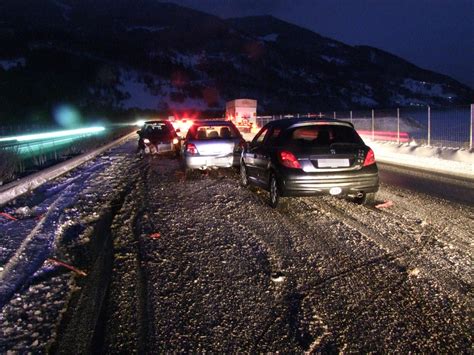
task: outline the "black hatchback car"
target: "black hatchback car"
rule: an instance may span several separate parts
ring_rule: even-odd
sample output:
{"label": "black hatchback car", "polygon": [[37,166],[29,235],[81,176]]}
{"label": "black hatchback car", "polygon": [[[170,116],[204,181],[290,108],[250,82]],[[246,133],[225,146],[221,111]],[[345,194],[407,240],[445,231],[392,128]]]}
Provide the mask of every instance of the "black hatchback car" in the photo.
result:
{"label": "black hatchback car", "polygon": [[141,129],[137,133],[139,136],[138,147],[138,151],[142,154],[174,153],[177,157],[180,153],[180,140],[172,124],[166,120],[156,120],[152,121],[146,121]]}
{"label": "black hatchback car", "polygon": [[270,192],[270,206],[274,208],[278,205],[280,197],[289,196],[305,196],[321,194],[329,194],[337,196],[349,196],[355,198],[356,202],[363,204],[373,203],[379,184],[378,172],[373,151],[363,141],[349,122],[329,119],[319,120],[285,119],[271,122],[264,126],[242,152],[240,171],[240,183],[244,186],[251,184],[259,186]]}

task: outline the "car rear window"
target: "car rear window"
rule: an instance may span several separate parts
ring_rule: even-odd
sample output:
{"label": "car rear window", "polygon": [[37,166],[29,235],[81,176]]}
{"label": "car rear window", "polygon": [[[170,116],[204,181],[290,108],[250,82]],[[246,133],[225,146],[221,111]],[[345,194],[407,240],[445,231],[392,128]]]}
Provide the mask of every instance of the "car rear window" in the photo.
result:
{"label": "car rear window", "polygon": [[194,125],[188,134],[191,139],[199,140],[218,139],[230,139],[237,138],[241,135],[236,128],[230,125]]}
{"label": "car rear window", "polygon": [[168,136],[172,133],[172,129],[165,123],[152,123],[154,124],[149,124],[145,125],[144,129],[143,129],[146,136],[155,136],[159,137],[164,136]]}
{"label": "car rear window", "polygon": [[288,130],[287,134],[284,135],[283,142],[282,143],[308,147],[318,147],[329,146],[333,144],[363,144],[362,140],[354,129],[350,127],[342,125],[309,125],[293,128]]}

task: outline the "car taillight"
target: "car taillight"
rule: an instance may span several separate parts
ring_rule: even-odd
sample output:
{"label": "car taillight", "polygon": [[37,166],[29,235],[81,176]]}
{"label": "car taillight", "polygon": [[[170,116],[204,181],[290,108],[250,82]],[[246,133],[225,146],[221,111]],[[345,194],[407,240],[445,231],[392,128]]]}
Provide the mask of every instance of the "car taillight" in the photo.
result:
{"label": "car taillight", "polygon": [[174,138],[173,140],[173,144],[175,145],[179,143],[179,139],[178,138]]}
{"label": "car taillight", "polygon": [[146,144],[150,144],[150,140],[146,138],[142,141]]}
{"label": "car taillight", "polygon": [[190,143],[189,142],[186,146],[186,152],[192,155],[197,154],[198,154],[198,151],[195,145],[196,144]]}
{"label": "car taillight", "polygon": [[301,168],[301,166],[299,162],[295,156],[290,152],[286,151],[282,151],[279,153],[279,157],[281,162],[285,167],[292,168]]}
{"label": "car taillight", "polygon": [[363,166],[369,166],[375,163],[375,157],[374,153],[372,149],[369,149],[365,158],[365,160]]}

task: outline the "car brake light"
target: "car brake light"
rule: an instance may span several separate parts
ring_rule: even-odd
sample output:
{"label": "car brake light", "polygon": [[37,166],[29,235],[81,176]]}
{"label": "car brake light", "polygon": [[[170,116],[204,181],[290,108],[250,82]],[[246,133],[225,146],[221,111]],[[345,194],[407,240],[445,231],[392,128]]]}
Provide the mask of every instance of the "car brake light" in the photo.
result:
{"label": "car brake light", "polygon": [[179,142],[178,138],[174,138],[173,140],[173,144],[175,145],[179,143]]}
{"label": "car brake light", "polygon": [[280,160],[282,164],[286,167],[291,168],[296,168],[300,169],[301,167],[300,163],[299,162],[295,156],[290,152],[286,151],[281,151],[279,154]]}
{"label": "car brake light", "polygon": [[188,143],[186,147],[186,152],[192,155],[198,154],[198,151],[195,145],[196,144],[190,143]]}
{"label": "car brake light", "polygon": [[363,166],[367,166],[371,165],[375,163],[375,157],[374,153],[372,149],[369,149],[369,151],[367,153]]}

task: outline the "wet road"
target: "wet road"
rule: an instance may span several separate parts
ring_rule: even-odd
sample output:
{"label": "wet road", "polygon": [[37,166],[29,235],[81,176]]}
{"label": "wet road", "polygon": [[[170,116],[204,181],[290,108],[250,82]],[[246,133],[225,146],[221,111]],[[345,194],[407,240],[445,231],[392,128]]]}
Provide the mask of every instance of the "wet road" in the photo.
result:
{"label": "wet road", "polygon": [[[230,352],[239,351],[289,352],[376,351],[466,352],[472,346],[471,329],[472,242],[473,208],[388,184],[383,182],[376,203],[392,200],[393,206],[384,210],[357,205],[350,201],[326,197],[288,199],[284,207],[272,211],[266,204],[267,194],[257,189],[245,189],[238,186],[237,174],[230,170],[199,173],[185,178],[178,161],[171,159],[151,159],[143,164],[141,179],[131,200],[143,207],[143,214],[137,217],[135,226],[143,279],[141,323],[147,334],[142,334],[145,352],[204,351]],[[131,297],[123,291],[123,282],[117,279],[111,298],[114,303],[122,304]],[[116,352],[131,333],[122,331],[106,347]],[[118,232],[116,241],[121,245],[131,235]],[[117,306],[109,318],[123,317],[122,308]],[[118,263],[115,268],[127,275],[126,269]]]}
{"label": "wet road", "polygon": [[447,200],[472,206],[474,206],[474,181],[461,178],[455,178],[450,176],[427,172],[425,171],[399,167],[384,163],[377,163],[379,170],[379,176],[381,182],[413,191],[415,191],[442,198]]}
{"label": "wet road", "polygon": [[[153,156],[140,161],[134,153],[135,144],[130,142],[42,188],[42,195],[22,198],[8,207],[12,213],[25,206],[35,213],[45,213],[3,223],[2,236],[12,242],[2,246],[2,266],[14,262],[29,262],[23,258],[11,259],[19,245],[32,250],[23,240],[42,241],[47,234],[52,255],[82,269],[88,276],[80,276],[46,261],[32,278],[28,276],[0,313],[0,350],[79,352],[245,352],[468,352],[472,350],[472,308],[474,207],[428,193],[437,184],[409,176],[391,167],[381,166],[381,185],[375,204],[391,201],[391,207],[362,206],[341,198],[321,197],[287,199],[276,211],[267,206],[268,193],[258,189],[240,187],[237,173],[231,169],[185,175],[178,159]],[[42,221],[49,220],[54,233],[43,233]]]}

